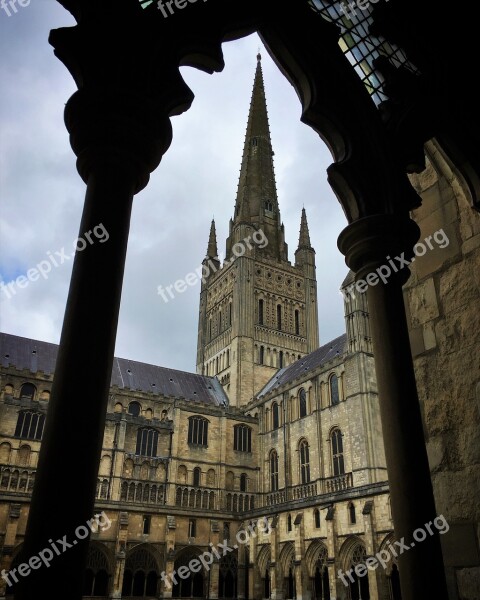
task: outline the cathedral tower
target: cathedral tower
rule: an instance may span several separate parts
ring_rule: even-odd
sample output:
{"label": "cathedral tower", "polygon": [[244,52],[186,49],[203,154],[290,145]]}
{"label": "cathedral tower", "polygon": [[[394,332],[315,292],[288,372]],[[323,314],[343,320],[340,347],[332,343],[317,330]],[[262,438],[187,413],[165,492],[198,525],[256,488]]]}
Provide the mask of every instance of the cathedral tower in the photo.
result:
{"label": "cathedral tower", "polygon": [[215,225],[212,221],[206,259],[203,263],[204,271],[200,301],[197,359],[197,373],[218,377],[226,392],[232,406],[246,405],[277,371],[317,348],[319,344],[315,268],[315,252],[311,245],[305,209],[302,210],[298,248],[295,253],[295,266],[290,263],[278,202],[273,161],[273,156],[260,55],[258,55],[234,214],[230,222],[225,261],[221,266],[218,258]]}

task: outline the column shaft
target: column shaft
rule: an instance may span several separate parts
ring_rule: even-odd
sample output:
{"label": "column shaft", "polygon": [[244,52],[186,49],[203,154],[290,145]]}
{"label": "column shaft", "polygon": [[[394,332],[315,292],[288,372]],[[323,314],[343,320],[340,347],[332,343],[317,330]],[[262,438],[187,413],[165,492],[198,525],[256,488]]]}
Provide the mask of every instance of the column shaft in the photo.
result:
{"label": "column shaft", "polygon": [[[85,203],[79,236],[85,240],[85,234],[102,224],[109,238],[102,243],[91,235],[94,242],[76,253],[53,384],[22,555],[24,564],[41,551],[49,549],[52,556],[50,567],[43,565],[21,579],[15,600],[30,600],[42,589],[52,599],[80,600],[89,539],[83,526],[93,516],[96,481],[103,437],[117,326],[135,180],[132,173],[120,162],[104,162],[101,168],[92,168],[88,179]],[[58,557],[51,544],[64,539],[71,547],[56,546],[62,552]],[[82,527],[81,533],[75,534],[77,527]]]}

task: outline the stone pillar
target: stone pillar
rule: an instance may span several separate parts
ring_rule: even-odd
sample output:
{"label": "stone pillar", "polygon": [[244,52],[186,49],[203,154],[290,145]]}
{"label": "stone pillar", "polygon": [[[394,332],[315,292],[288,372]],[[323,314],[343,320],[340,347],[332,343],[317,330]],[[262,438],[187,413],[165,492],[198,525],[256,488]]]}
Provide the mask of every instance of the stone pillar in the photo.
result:
{"label": "stone pillar", "polygon": [[[427,456],[402,292],[402,287],[410,273],[395,257],[411,259],[413,246],[419,237],[419,228],[413,221],[400,215],[377,215],[356,220],[341,233],[338,243],[348,265],[356,275],[356,287],[353,293],[360,293],[366,290],[370,314],[379,399],[395,533],[397,540],[405,539],[410,549],[399,556],[399,570],[403,600],[422,600],[429,597],[439,600],[448,600],[439,535],[429,536],[421,543],[413,543],[413,534],[417,528],[423,528],[437,517]],[[374,272],[381,267],[385,282]]]}
{"label": "stone pillar", "polygon": [[173,585],[172,578],[168,576],[173,573],[174,568],[175,552],[176,530],[176,520],[174,516],[166,515],[166,528],[165,551],[165,556],[166,560],[165,565],[165,571],[166,577],[162,579],[160,595],[163,598],[172,598]]}
{"label": "stone pillar", "polygon": [[[208,575],[208,598],[214,600],[218,599],[219,595],[219,558],[212,552],[214,559]],[[210,528],[210,540],[211,548],[218,549],[218,545],[220,542],[220,523],[216,520],[212,520]],[[217,553],[221,556],[222,552],[220,551]],[[223,544],[223,537],[221,542]]]}
{"label": "stone pillar", "polygon": [[331,597],[340,600],[346,597],[345,592],[345,588],[338,577],[338,571],[341,567],[338,559],[339,549],[338,537],[336,533],[335,510],[333,505],[327,509],[327,512],[325,519],[327,526],[327,536],[328,566],[330,593]]}
{"label": "stone pillar", "polygon": [[311,591],[308,578],[307,568],[305,562],[305,537],[303,517],[303,513],[300,513],[295,516],[294,523],[295,539],[294,543],[295,547],[295,575],[296,597],[297,600],[310,600],[311,596]]}
{"label": "stone pillar", "polygon": [[[17,536],[18,522],[20,516],[21,508],[21,504],[11,504],[9,508],[9,515],[5,535],[3,542],[2,552],[0,560],[0,572],[9,571],[12,563],[14,549]],[[0,577],[0,599],[5,597],[7,586],[7,581]],[[10,576],[9,581],[14,584],[14,580]]]}
{"label": "stone pillar", "polygon": [[274,600],[283,600],[283,582],[280,577],[279,570],[279,557],[280,553],[279,544],[279,539],[280,535],[278,529],[279,516],[275,516],[271,525],[271,551],[270,574],[270,597]]}
{"label": "stone pillar", "polygon": [[245,583],[245,579],[246,569],[248,569],[248,565],[246,565],[246,549],[244,544],[240,544],[238,550],[238,562],[237,585],[237,600],[245,600],[246,594]]}
{"label": "stone pillar", "polygon": [[128,536],[128,512],[120,512],[118,520],[118,527],[116,545],[115,565],[114,570],[113,582],[111,594],[111,599],[116,600],[121,599],[125,566],[126,551]]}
{"label": "stone pillar", "polygon": [[[364,525],[364,538],[367,558],[370,557],[374,557],[377,551],[377,546],[375,538],[374,521],[374,506],[373,501],[367,501],[364,506],[362,513]],[[370,596],[373,598],[380,597],[379,592],[379,577],[380,575],[379,568],[374,569],[368,569],[368,574]]]}
{"label": "stone pillar", "polygon": [[[85,243],[75,256],[54,378],[29,514],[21,561],[26,562],[50,546],[50,540],[66,539],[73,546],[52,560],[50,567],[33,570],[21,580],[15,600],[31,600],[41,590],[48,589],[51,600],[81,600],[89,537],[83,539],[74,532],[93,517],[96,485],[103,437],[120,303],[133,196],[147,184],[150,173],[158,164],[171,139],[170,123],[156,104],[142,95],[129,94],[128,89],[112,90],[94,86],[77,91],[66,104],[65,118],[72,146],[78,157],[77,167],[87,186],[85,201],[79,236]],[[89,394],[77,384],[79,370],[88,376]],[[103,243],[93,236],[102,233]],[[87,243],[88,235],[95,243]]]}

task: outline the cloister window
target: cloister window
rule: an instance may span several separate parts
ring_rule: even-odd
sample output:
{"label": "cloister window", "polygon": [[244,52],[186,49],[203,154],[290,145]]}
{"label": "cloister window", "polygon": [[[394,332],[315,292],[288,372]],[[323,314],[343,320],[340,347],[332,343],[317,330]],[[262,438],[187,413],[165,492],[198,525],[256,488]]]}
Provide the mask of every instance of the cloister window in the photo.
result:
{"label": "cloister window", "polygon": [[188,443],[191,444],[203,446],[208,446],[208,420],[204,418],[200,417],[190,417],[189,420],[188,439]]}
{"label": "cloister window", "polygon": [[307,402],[306,393],[304,389],[302,388],[299,393],[299,418],[303,418],[303,417],[307,416]]}
{"label": "cloister window", "polygon": [[245,452],[251,452],[251,444],[252,432],[251,428],[245,425],[235,425],[234,428],[234,450]]}
{"label": "cloister window", "polygon": [[36,392],[36,388],[33,384],[29,383],[26,383],[21,386],[20,395],[21,398],[29,398],[30,400],[34,400]]}
{"label": "cloister window", "polygon": [[330,391],[331,405],[337,405],[339,402],[339,396],[338,379],[337,377],[334,373],[330,378]]}
{"label": "cloister window", "polygon": [[279,487],[278,464],[278,453],[273,449],[270,453],[269,461],[270,465],[270,487],[272,492],[278,491]]}
{"label": "cloister window", "polygon": [[263,365],[265,361],[265,351],[264,346],[260,346],[259,357],[259,364]]}
{"label": "cloister window", "polygon": [[351,501],[348,506],[349,518],[350,524],[355,524],[356,522],[356,515],[355,506]]}
{"label": "cloister window", "polygon": [[198,467],[196,467],[193,472],[193,485],[196,486],[200,486],[201,473],[201,469]]}
{"label": "cloister window", "polygon": [[240,477],[240,491],[242,492],[246,492],[247,490],[247,475],[244,473],[242,473]]}
{"label": "cloister window", "polygon": [[16,437],[33,440],[41,440],[42,438],[45,420],[45,415],[41,413],[29,411],[21,411],[18,416],[15,433]]}
{"label": "cloister window", "polygon": [[190,519],[189,522],[189,538],[196,538],[196,520],[194,519]]}
{"label": "cloister window", "polygon": [[272,406],[272,428],[274,429],[278,429],[279,427],[279,407],[277,403],[275,401]]}
{"label": "cloister window", "polygon": [[280,332],[282,329],[282,308],[280,304],[278,305],[277,306],[277,328]]}
{"label": "cloister window", "polygon": [[309,452],[309,446],[307,440],[302,440],[299,445],[300,463],[301,481],[302,485],[310,482],[310,475]]}
{"label": "cloister window", "polygon": [[345,471],[344,465],[343,444],[343,437],[340,429],[337,428],[332,431],[331,436],[332,455],[333,461],[333,472],[334,476],[344,475]]}
{"label": "cloister window", "polygon": [[158,431],[150,428],[142,428],[138,430],[137,435],[136,454],[142,456],[157,457],[158,435]]}
{"label": "cloister window", "polygon": [[314,518],[315,528],[320,528],[320,513],[319,509],[315,509],[314,512]]}
{"label": "cloister window", "polygon": [[300,326],[299,315],[299,311],[297,310],[295,310],[295,334],[298,335],[300,334]]}
{"label": "cloister window", "polygon": [[146,515],[144,516],[143,517],[143,534],[148,535],[146,534],[150,534],[151,520],[151,516],[147,515]]}

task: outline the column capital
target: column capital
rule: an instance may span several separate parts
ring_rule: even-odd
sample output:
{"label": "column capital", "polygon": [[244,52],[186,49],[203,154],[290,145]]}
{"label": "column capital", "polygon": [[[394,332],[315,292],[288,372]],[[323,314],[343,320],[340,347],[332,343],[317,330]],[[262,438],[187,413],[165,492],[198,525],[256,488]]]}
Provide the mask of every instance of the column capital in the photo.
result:
{"label": "column capital", "polygon": [[[363,278],[369,273],[384,265],[388,265],[390,260],[403,255],[405,261],[411,262],[413,255],[413,247],[419,238],[420,230],[417,224],[407,216],[383,214],[370,216],[359,219],[347,226],[340,234],[337,243],[340,250],[345,257],[346,264],[351,268],[358,278]],[[400,277],[402,284],[407,281],[410,274],[409,269],[399,263],[398,273],[392,269],[392,274]]]}
{"label": "column capital", "polygon": [[172,139],[172,130],[169,118],[152,100],[133,91],[125,90],[84,88],[74,93],[68,101],[65,108],[65,123],[70,136],[71,146],[77,157],[77,170],[86,184],[93,169],[102,169],[108,165],[131,171],[134,183],[134,193],[138,193],[148,184],[150,174],[158,166]]}

